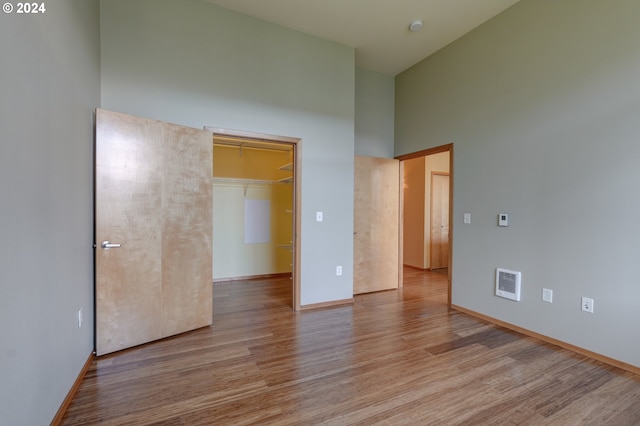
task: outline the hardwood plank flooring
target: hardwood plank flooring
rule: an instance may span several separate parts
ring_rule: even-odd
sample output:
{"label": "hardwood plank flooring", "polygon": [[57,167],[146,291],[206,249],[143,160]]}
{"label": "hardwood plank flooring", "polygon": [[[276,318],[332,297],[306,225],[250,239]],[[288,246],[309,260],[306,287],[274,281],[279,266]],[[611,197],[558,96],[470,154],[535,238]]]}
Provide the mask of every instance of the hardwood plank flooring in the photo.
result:
{"label": "hardwood plank flooring", "polygon": [[557,347],[448,309],[446,274],[406,269],[403,289],[356,296],[354,305],[298,312],[291,311],[291,280],[279,278],[214,284],[214,326],[95,359],[62,421],[63,425],[317,425],[617,425],[640,425],[640,377]]}

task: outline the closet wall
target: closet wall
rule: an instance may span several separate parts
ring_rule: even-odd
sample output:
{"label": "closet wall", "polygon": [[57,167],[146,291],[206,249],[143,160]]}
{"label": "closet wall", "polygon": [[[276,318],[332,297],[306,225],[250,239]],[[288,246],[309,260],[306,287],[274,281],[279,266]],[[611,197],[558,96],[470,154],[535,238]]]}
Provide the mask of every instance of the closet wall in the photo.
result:
{"label": "closet wall", "polygon": [[291,249],[293,218],[293,186],[291,182],[292,171],[290,166],[293,152],[234,146],[222,146],[214,144],[213,157],[213,277],[215,281],[245,277],[292,272],[292,254]]}

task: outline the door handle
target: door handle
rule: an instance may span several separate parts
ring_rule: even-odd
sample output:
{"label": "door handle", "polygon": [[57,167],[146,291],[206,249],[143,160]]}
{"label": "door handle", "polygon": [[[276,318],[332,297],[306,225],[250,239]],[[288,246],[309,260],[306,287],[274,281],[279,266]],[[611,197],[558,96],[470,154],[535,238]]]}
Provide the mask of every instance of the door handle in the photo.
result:
{"label": "door handle", "polygon": [[104,249],[114,248],[118,248],[121,247],[121,244],[117,243],[111,243],[108,241],[104,241],[101,243],[101,247]]}

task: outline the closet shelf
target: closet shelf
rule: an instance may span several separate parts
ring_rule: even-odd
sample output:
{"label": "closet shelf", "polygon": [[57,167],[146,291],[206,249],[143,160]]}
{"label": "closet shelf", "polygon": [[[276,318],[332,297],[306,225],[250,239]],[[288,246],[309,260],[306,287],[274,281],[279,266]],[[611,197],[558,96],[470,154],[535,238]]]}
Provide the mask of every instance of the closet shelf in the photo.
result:
{"label": "closet shelf", "polygon": [[278,166],[278,170],[287,171],[292,171],[293,169],[293,163],[289,162],[291,163],[288,163],[279,167]]}
{"label": "closet shelf", "polygon": [[213,184],[227,184],[250,185],[267,185],[283,183],[291,183],[286,181],[286,179],[291,179],[293,178],[288,178],[276,180],[269,180],[251,179],[235,178],[231,178],[213,177]]}

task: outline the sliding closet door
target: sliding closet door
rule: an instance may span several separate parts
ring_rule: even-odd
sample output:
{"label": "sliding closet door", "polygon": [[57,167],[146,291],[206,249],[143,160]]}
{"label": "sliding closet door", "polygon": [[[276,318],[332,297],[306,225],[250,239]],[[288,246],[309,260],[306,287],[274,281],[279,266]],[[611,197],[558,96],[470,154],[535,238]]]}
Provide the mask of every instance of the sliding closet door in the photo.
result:
{"label": "sliding closet door", "polygon": [[96,253],[96,349],[98,356],[212,324],[212,134],[209,132],[98,109],[96,113]]}

